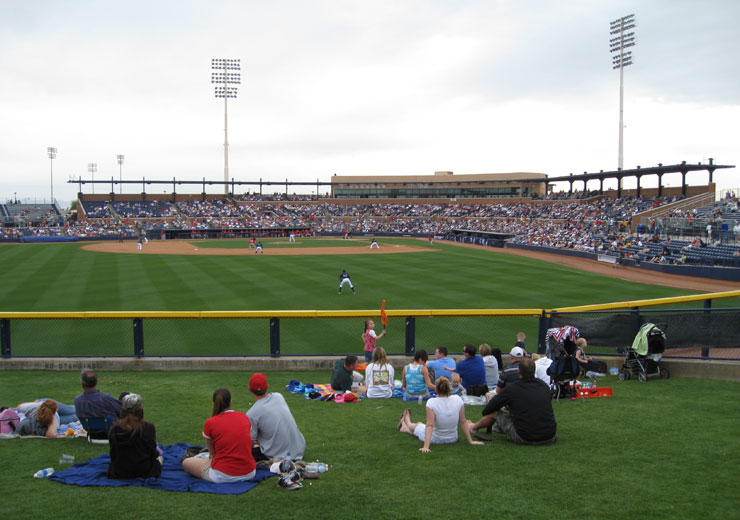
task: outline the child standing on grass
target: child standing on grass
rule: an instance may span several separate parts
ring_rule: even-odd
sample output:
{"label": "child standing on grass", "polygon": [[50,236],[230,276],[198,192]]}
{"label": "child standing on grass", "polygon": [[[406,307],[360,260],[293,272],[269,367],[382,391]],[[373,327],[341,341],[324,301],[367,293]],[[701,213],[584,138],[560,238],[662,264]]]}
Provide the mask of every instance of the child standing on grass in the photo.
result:
{"label": "child standing on grass", "polygon": [[365,361],[368,362],[372,361],[372,356],[375,349],[377,339],[382,338],[386,333],[385,328],[378,336],[374,329],[375,325],[372,319],[370,319],[365,321],[364,332],[362,336],[364,344],[364,351]]}
{"label": "child standing on grass", "polygon": [[517,340],[514,346],[519,347],[526,352],[525,343],[524,343],[526,339],[526,334],[523,332],[518,332],[516,336]]}

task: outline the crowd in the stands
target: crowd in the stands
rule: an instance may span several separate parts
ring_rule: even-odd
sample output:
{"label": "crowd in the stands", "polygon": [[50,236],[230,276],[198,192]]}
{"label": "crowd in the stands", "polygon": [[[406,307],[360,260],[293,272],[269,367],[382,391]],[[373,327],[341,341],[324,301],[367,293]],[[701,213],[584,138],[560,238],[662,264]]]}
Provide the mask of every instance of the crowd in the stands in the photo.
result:
{"label": "crowd in the stands", "polygon": [[[461,200],[448,203],[377,203],[365,204],[291,199],[282,203],[277,193],[269,203],[246,195],[235,200],[193,200],[174,203],[163,201],[81,202],[82,220],[67,222],[64,226],[50,224],[33,227],[5,227],[1,239],[16,239],[27,234],[90,237],[137,236],[143,232],[157,234],[163,231],[199,232],[217,230],[231,231],[299,229],[311,233],[392,233],[442,236],[454,229],[511,234],[511,242],[536,246],[573,249],[588,252],[617,254],[623,257],[682,264],[681,255],[653,255],[642,259],[631,247],[648,241],[665,230],[663,226],[672,219],[682,219],[690,223],[694,221],[705,236],[703,242],[709,249],[740,238],[740,217],[738,199],[732,195],[709,207],[691,210],[680,208],[671,209],[662,219],[651,219],[639,233],[631,233],[633,219],[646,210],[680,201],[678,197],[642,198],[624,197],[619,199],[586,197],[593,194],[580,192],[567,199],[561,194],[542,199],[508,204],[501,200],[469,204]],[[737,214],[738,222],[730,235],[722,234],[721,219]],[[707,223],[714,224],[714,231],[704,229]]]}

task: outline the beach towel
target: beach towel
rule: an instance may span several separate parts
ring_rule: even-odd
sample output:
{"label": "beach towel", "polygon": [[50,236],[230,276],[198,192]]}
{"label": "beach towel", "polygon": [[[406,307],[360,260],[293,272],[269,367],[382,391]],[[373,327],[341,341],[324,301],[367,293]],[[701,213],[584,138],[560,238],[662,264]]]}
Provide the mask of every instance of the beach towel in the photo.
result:
{"label": "beach towel", "polygon": [[242,494],[253,488],[261,481],[276,475],[265,468],[257,467],[255,479],[251,481],[228,483],[214,483],[193,477],[184,471],[180,462],[180,458],[186,449],[192,446],[186,443],[179,443],[163,447],[163,467],[161,476],[156,478],[116,479],[110,479],[106,476],[111,454],[107,453],[84,462],[78,463],[66,470],[53,473],[48,479],[65,484],[83,486],[142,486],[148,488],[182,492],[187,491],[231,495]]}

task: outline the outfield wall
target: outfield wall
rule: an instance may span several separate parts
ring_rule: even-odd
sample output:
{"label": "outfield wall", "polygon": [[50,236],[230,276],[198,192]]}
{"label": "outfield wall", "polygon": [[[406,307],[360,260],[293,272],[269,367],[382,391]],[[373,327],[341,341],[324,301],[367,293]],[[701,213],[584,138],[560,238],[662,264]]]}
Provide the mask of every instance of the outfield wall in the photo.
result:
{"label": "outfield wall", "polygon": [[[0,344],[3,359],[30,358],[135,357],[139,359],[163,357],[233,357],[336,356],[361,353],[355,325],[360,318],[379,317],[379,310],[329,311],[310,310],[296,311],[178,311],[18,312],[0,312]],[[545,334],[549,328],[567,324],[577,326],[589,341],[589,352],[593,355],[620,356],[630,347],[637,332],[643,323],[665,323],[669,327],[666,356],[709,360],[740,359],[740,308],[711,306],[713,301],[740,297],[740,290],[727,292],[554,309],[435,309],[395,310],[387,312],[389,334],[384,346],[389,355],[412,356],[419,348],[432,352],[439,345],[446,345],[452,353],[460,353],[463,343],[488,344],[506,354],[514,342],[492,338],[513,338],[520,330],[527,334],[529,351],[545,352]]]}
{"label": "outfield wall", "polygon": [[[84,369],[92,369],[98,371],[243,371],[247,372],[262,371],[309,371],[324,372],[323,376],[317,376],[313,382],[329,381],[330,373],[339,356],[285,356],[277,359],[265,356],[228,358],[216,357],[194,357],[176,358],[148,357],[144,358],[130,357],[115,358],[105,357],[88,357],[71,359],[49,358],[22,358],[0,359],[0,370],[31,370],[79,372]],[[740,382],[740,361],[707,361],[688,359],[663,358],[661,365],[669,370],[672,377],[710,379]],[[389,361],[396,371],[396,380],[404,367],[414,359],[410,356],[390,356]],[[607,363],[607,368],[622,367],[623,357],[595,357]],[[625,381],[624,384],[644,384],[636,381]],[[510,364],[505,355],[504,368]]]}

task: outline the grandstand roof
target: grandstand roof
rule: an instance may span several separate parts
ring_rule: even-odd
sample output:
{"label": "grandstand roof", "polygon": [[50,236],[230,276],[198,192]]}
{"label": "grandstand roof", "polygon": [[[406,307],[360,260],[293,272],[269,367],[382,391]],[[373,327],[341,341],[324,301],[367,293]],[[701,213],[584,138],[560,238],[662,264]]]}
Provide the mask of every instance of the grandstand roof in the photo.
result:
{"label": "grandstand roof", "polygon": [[395,175],[377,176],[347,176],[333,175],[331,179],[332,183],[336,184],[341,183],[384,183],[388,184],[393,183],[399,184],[416,183],[439,183],[472,182],[543,179],[547,179],[547,174],[542,173],[528,172],[490,173],[456,175],[452,172],[435,172],[435,175],[423,175],[399,176]]}

